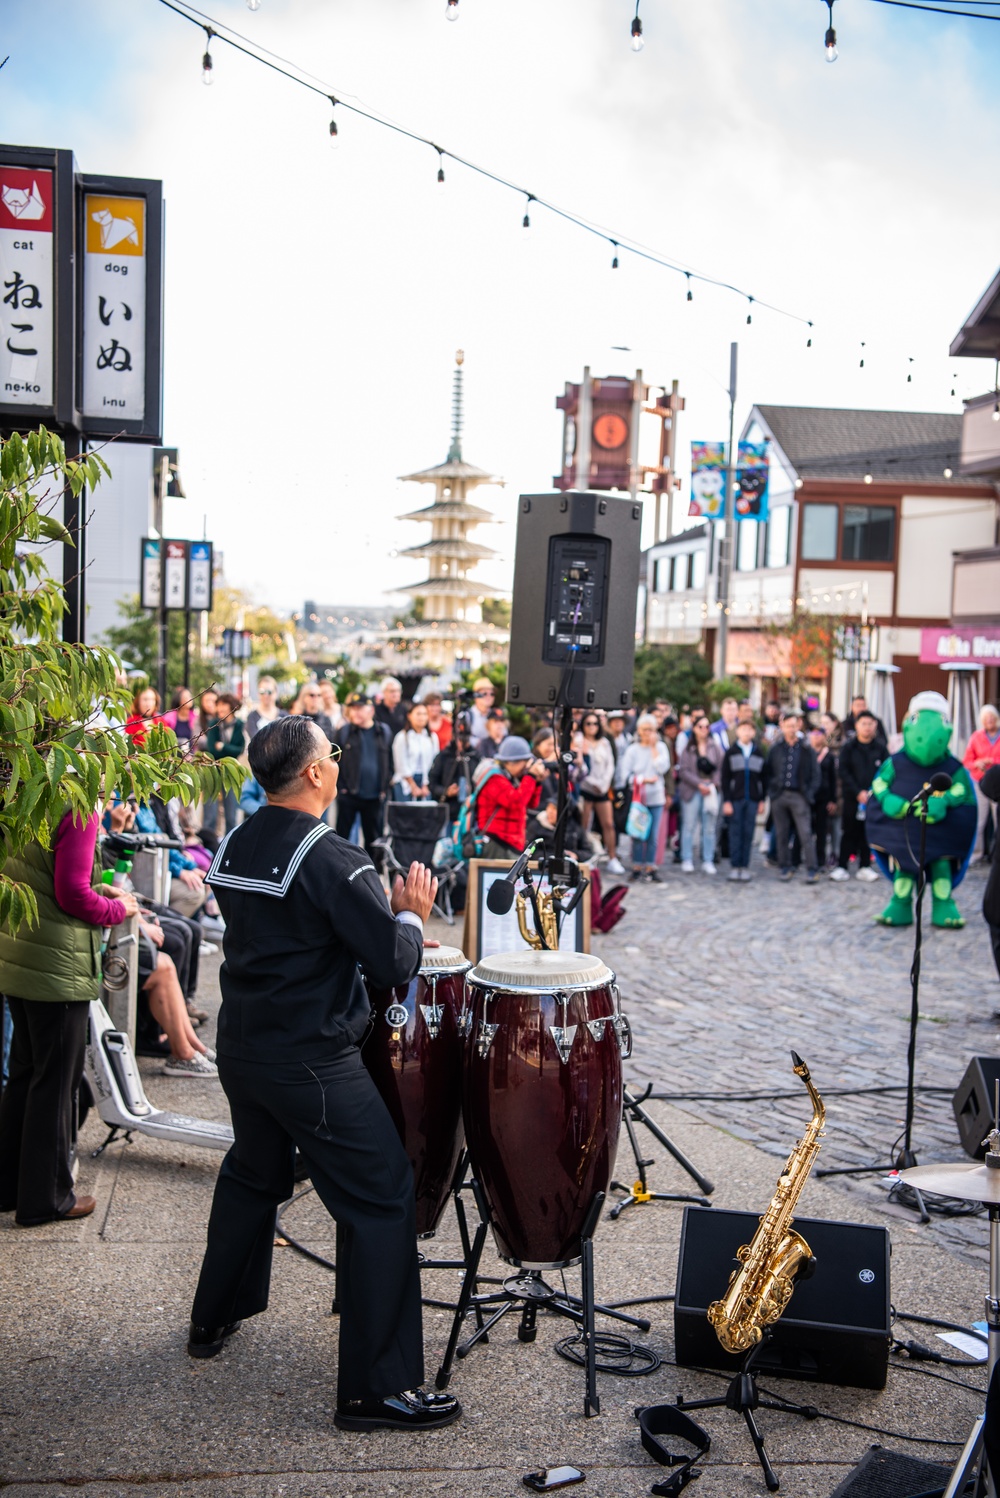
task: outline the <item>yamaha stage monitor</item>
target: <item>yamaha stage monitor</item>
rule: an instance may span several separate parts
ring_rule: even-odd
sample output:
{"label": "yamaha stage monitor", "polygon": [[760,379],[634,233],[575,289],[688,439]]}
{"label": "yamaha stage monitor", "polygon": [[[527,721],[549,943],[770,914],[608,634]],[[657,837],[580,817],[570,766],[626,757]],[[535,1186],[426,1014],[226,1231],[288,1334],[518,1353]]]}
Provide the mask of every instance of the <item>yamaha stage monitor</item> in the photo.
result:
{"label": "yamaha stage monitor", "polygon": [[985,1159],[985,1140],[994,1123],[995,1084],[1000,1075],[1000,1058],[978,1056],[972,1058],[962,1079],[953,1096],[952,1103],[963,1149],[969,1156],[981,1160]]}
{"label": "yamaha stage monitor", "polygon": [[[879,1390],[886,1385],[890,1341],[889,1236],[885,1228],[850,1223],[802,1218],[794,1222],[817,1259],[813,1276],[797,1282],[788,1308],[776,1323],[753,1365],[762,1378],[775,1376]],[[736,1372],[742,1359],[723,1350],[706,1316],[708,1304],[724,1296],[739,1247],[750,1242],[760,1222],[757,1214],[689,1207],[684,1212],[674,1307],[676,1359],[679,1366],[700,1366]]]}
{"label": "yamaha stage monitor", "polygon": [[521,495],[518,512],[507,698],[511,703],[528,706],[625,707],[631,704],[640,559],[641,503],[598,493],[571,492],[564,494]]}

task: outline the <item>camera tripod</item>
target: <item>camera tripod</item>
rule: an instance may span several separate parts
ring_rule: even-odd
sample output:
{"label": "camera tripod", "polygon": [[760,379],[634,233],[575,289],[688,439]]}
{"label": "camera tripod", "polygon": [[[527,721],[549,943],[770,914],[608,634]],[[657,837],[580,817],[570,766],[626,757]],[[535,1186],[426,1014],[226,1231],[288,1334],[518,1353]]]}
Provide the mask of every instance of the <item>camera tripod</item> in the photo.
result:
{"label": "camera tripod", "polygon": [[[633,1153],[637,1176],[631,1188],[616,1180],[611,1182],[611,1189],[626,1192],[625,1197],[616,1203],[609,1213],[610,1220],[616,1220],[626,1208],[655,1201],[668,1201],[690,1203],[707,1207],[711,1205],[708,1197],[714,1189],[714,1184],[697,1169],[651,1118],[642,1105],[650,1096],[652,1089],[651,1082],[636,1098],[625,1088],[624,1094],[623,1121]],[[641,1123],[668,1152],[697,1185],[702,1195],[653,1192],[648,1189],[646,1170],[653,1162],[651,1158],[644,1158],[640,1150],[636,1128]]]}

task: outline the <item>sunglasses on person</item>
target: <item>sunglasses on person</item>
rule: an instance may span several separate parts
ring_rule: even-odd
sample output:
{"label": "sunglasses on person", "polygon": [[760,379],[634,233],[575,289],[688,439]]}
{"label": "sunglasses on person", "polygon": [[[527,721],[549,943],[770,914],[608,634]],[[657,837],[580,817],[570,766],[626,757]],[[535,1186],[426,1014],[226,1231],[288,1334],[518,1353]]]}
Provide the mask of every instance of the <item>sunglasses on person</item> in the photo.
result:
{"label": "sunglasses on person", "polygon": [[275,696],[275,691],[271,688],[265,688],[261,687],[259,690],[259,696]]}
{"label": "sunglasses on person", "polygon": [[495,692],[491,689],[487,690],[482,690],[478,691],[474,694],[476,698],[493,697],[495,696]]}
{"label": "sunglasses on person", "polygon": [[321,756],[311,762],[304,768],[309,769],[314,765],[323,762],[328,759],[335,761],[339,761],[342,752],[340,746],[334,745],[328,754]]}

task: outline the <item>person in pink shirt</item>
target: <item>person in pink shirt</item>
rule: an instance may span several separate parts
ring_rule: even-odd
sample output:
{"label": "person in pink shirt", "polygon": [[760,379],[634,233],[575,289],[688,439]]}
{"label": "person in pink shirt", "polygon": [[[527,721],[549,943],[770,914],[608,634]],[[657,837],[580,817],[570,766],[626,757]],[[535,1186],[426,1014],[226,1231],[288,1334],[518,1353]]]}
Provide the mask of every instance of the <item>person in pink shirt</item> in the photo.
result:
{"label": "person in pink shirt", "polygon": [[[983,795],[980,783],[985,772],[995,765],[1000,765],[1000,714],[995,706],[986,703],[980,710],[980,727],[970,738],[963,759],[963,765],[968,771],[975,785],[977,794],[977,831],[974,860],[980,860],[985,857],[985,832],[992,805],[989,799]],[[996,837],[996,823],[994,823],[994,848]]]}
{"label": "person in pink shirt", "polygon": [[101,927],[116,925],[139,910],[134,894],[101,885],[102,870],[97,856],[98,814],[82,817],[66,811],[47,850],[38,842],[6,860],[5,873],[34,892],[38,910],[37,923],[12,930],[7,922],[0,923],[0,990],[6,995],[14,1025],[8,1080],[0,1105],[0,1211],[15,1211],[17,1226],[27,1227],[88,1216],[96,1207],[94,1197],[75,1197],[71,1172],[74,1100],[83,1072],[89,1002],[99,996],[101,973]]}

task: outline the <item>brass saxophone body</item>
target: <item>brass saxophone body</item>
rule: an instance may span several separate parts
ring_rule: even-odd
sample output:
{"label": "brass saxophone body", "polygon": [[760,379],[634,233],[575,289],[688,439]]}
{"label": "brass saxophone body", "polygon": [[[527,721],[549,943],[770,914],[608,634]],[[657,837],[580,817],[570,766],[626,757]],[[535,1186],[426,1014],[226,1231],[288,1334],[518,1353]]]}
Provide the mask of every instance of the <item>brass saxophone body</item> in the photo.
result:
{"label": "brass saxophone body", "polygon": [[812,1119],[787,1160],[770,1203],[750,1244],[742,1246],[736,1254],[741,1266],[732,1272],[725,1296],[709,1305],[707,1316],[723,1348],[732,1353],[746,1353],[761,1341],[765,1328],[780,1317],[792,1295],[796,1277],[813,1256],[804,1238],[792,1228],[793,1211],[819,1151],[825,1116],[825,1106],[810,1077],[809,1068],[793,1050],[793,1068],[807,1088],[813,1107]]}
{"label": "brass saxophone body", "polygon": [[553,951],[557,950],[559,945],[558,923],[552,896],[548,891],[536,892],[536,899],[542,926],[542,937],[530,927],[527,918],[528,902],[524,893],[519,891],[516,896],[516,910],[520,934],[527,944],[538,951],[543,949],[543,937],[545,947]]}

